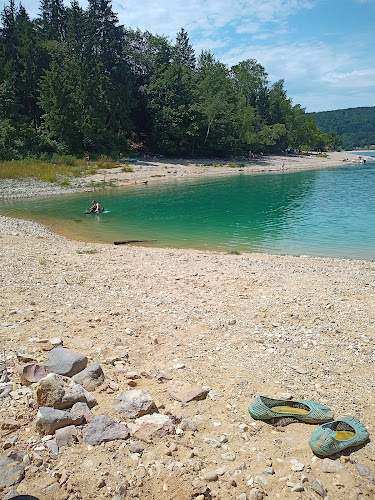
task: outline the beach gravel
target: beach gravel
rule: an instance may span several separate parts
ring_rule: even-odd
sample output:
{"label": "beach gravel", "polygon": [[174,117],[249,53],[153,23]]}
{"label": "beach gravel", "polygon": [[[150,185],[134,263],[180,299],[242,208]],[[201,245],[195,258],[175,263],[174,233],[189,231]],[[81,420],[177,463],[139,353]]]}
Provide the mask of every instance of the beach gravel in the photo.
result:
{"label": "beach gravel", "polygon": [[[6,366],[7,381],[0,384],[0,392],[11,383],[10,391],[1,400],[0,422],[12,419],[20,425],[3,431],[9,455],[20,460],[17,492],[48,500],[53,493],[69,500],[110,498],[125,480],[124,496],[144,499],[233,498],[245,494],[250,498],[309,499],[326,492],[330,499],[374,499],[374,410],[375,264],[369,260],[226,253],[95,244],[96,256],[84,252],[94,245],[58,237],[38,224],[0,217],[0,324],[1,364]],[[91,393],[98,404],[91,410],[95,416],[108,415],[108,421],[128,426],[133,445],[130,440],[105,440],[95,448],[83,439],[87,424],[78,424],[74,440],[53,453],[45,443],[57,436],[40,436],[33,422],[38,411],[29,388],[20,383],[19,371],[26,362],[42,364],[46,356],[45,339],[60,337],[65,347],[101,365],[106,380]],[[295,423],[282,427],[251,419],[247,407],[260,394],[273,398],[287,394],[294,398],[316,401],[330,407],[336,416],[351,414],[361,421],[368,429],[371,441],[329,459],[329,474],[321,458],[314,456],[307,442],[318,426]],[[130,380],[139,391],[147,391],[161,415],[168,416],[176,433],[162,433],[140,442],[133,434],[135,422],[111,408],[118,395],[128,392]],[[188,401],[173,399],[170,394],[171,387],[181,385],[209,389],[206,399]],[[303,464],[303,471],[291,469],[291,462]],[[4,498],[11,490],[10,482],[1,493]],[[6,456],[1,466],[14,463]],[[136,378],[128,379],[128,373],[138,373]]]}

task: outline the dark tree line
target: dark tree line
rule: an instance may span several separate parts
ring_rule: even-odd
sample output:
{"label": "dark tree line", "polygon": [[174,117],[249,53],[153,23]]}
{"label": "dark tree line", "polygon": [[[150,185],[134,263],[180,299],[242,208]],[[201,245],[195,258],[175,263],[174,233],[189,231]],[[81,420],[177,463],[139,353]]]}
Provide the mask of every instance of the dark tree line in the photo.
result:
{"label": "dark tree line", "polygon": [[333,146],[337,136],[322,133],[315,122],[300,105],[293,105],[286,93],[283,80],[270,84],[264,68],[254,59],[245,60],[230,68],[216,59],[210,51],[203,51],[197,59],[186,31],[182,27],[173,44],[168,38],[121,26],[109,0],[88,0],[87,10],[81,8],[77,0],[72,0],[69,8],[65,7],[62,0],[41,0],[39,17],[32,21],[23,6],[16,7],[14,0],[10,0],[1,13],[2,27],[0,33],[0,157],[6,159],[49,154],[56,152],[73,154],[94,153],[117,155],[129,151],[129,147],[140,147],[168,155],[204,155],[227,156],[253,151],[275,152],[289,147],[319,149]]}
{"label": "dark tree line", "polygon": [[317,122],[323,131],[327,132],[331,130],[335,131],[342,136],[343,142],[343,147],[348,150],[350,149],[367,147],[375,144],[375,107],[360,107],[356,108],[351,108],[332,111],[319,112],[310,114]]}

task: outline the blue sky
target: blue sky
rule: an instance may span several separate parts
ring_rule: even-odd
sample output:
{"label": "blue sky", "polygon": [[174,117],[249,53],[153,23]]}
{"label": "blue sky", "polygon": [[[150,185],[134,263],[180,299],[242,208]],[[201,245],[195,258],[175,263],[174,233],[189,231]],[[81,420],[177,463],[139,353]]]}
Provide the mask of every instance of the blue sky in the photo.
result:
{"label": "blue sky", "polygon": [[[249,58],[253,58],[263,65],[271,83],[283,78],[288,95],[295,104],[300,104],[308,111],[320,111],[362,106],[375,106],[375,0],[171,0],[112,0],[113,9],[118,15],[120,23],[132,28],[147,30],[154,34],[165,35],[174,41],[176,33],[184,26],[198,55],[202,49],[211,50],[219,60],[230,66]],[[31,17],[36,17],[39,7],[39,1],[23,0],[22,3]],[[88,1],[80,0],[80,5],[85,9]],[[1,11],[6,2],[0,0]]]}

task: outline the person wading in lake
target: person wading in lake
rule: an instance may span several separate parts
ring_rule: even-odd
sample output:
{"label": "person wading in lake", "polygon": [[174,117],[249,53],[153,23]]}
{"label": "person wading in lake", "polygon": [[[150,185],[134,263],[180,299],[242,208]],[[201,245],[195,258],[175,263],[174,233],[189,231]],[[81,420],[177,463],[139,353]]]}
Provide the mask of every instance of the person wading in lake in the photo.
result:
{"label": "person wading in lake", "polygon": [[103,210],[99,203],[94,200],[92,201],[93,205],[89,210],[91,212],[99,213]]}

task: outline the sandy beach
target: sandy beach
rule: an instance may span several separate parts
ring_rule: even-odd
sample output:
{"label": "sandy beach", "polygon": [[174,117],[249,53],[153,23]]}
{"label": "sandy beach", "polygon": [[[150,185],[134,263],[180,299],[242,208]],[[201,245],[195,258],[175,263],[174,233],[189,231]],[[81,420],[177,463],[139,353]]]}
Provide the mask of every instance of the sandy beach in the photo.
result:
{"label": "sandy beach", "polygon": [[[1,466],[23,469],[13,485],[0,482],[0,497],[6,499],[13,493],[33,495],[41,500],[118,499],[125,498],[182,500],[193,499],[258,499],[355,500],[375,498],[374,395],[375,265],[373,261],[249,254],[239,255],[200,251],[92,244],[68,240],[35,223],[0,217],[0,277],[1,281],[0,366],[4,376],[0,384],[0,416],[1,454],[16,463]],[[114,421],[127,423],[131,437],[125,439],[111,439],[94,446],[85,441],[89,422],[72,425],[70,439],[57,433],[41,433],[33,422],[38,412],[35,385],[27,386],[20,375],[26,365],[45,363],[56,341],[59,337],[65,348],[87,357],[89,366],[98,361],[105,375],[105,382],[90,391],[98,403],[91,409],[94,416],[107,415]],[[246,409],[258,394],[278,399],[311,400],[329,406],[336,418],[351,414],[366,426],[371,439],[363,445],[323,459],[313,454],[307,442],[319,425],[296,423],[278,427],[252,418]],[[240,167],[245,173],[330,167],[353,161],[356,157],[345,152],[328,154],[328,158],[306,157],[272,157],[246,162],[243,167],[202,166],[201,162],[146,160],[134,163],[134,172],[126,173],[116,169],[100,172],[94,180],[119,184],[160,181],[170,178],[203,175],[237,174]],[[148,391],[160,414],[171,423],[169,430],[150,435],[148,430],[139,431],[141,419],[122,415],[113,404],[120,394],[137,390]],[[28,182],[0,182],[0,197],[58,194],[75,189],[91,189],[89,182],[50,193],[44,184]],[[200,389],[200,397],[189,401],[175,394],[192,393]]]}

